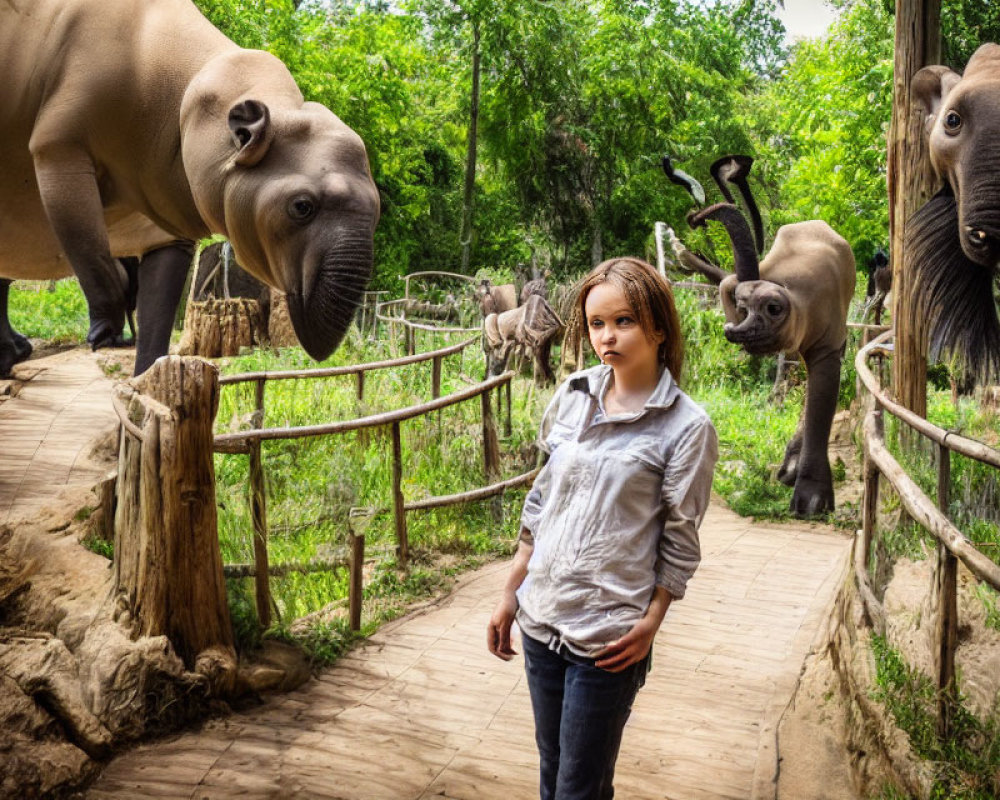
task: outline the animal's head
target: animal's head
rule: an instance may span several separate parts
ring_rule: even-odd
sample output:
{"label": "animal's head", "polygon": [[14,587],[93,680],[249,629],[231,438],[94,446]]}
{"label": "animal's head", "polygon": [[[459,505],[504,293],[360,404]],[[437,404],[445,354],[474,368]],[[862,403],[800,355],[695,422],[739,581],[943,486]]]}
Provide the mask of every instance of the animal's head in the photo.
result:
{"label": "animal's head", "polygon": [[251,274],[286,293],[292,325],[303,348],[317,361],[326,358],[342,340],[370,279],[373,265],[373,233],[379,217],[378,193],[371,176],[365,146],[357,134],[321,104],[304,102],[284,64],[265,53],[241,51],[211,60],[188,87],[181,108],[182,152],[185,169],[200,214],[214,231],[226,234],[240,263]]}
{"label": "animal's head", "polygon": [[986,43],[977,50],[961,76],[944,66],[924,67],[914,77],[911,90],[913,99],[925,108],[930,157],[935,170],[949,185],[958,203],[960,244],[968,259],[984,267],[993,268],[1000,262],[1000,46]]}
{"label": "animal's head", "polygon": [[708,208],[688,218],[692,225],[704,224],[708,219],[724,223],[732,242],[734,255],[734,273],[720,282],[720,296],[727,321],[724,331],[727,339],[755,355],[783,352],[799,352],[806,356],[817,345],[838,347],[846,336],[846,318],[856,279],[854,256],[848,243],[824,222],[817,220],[788,224],[779,229],[771,248],[763,260],[758,261],[749,224],[735,206],[724,202]]}
{"label": "animal's head", "polygon": [[753,235],[746,219],[736,206],[730,203],[719,203],[689,216],[688,221],[694,228],[703,225],[709,220],[719,221],[725,226],[732,242],[734,257],[734,273],[721,281],[719,289],[726,320],[724,334],[729,341],[743,347],[747,352],[755,355],[779,352],[787,348],[787,332],[795,310],[785,287],[767,280],[761,280],[758,258]]}
{"label": "animal's head", "polygon": [[797,343],[793,339],[792,332],[798,329],[796,322],[797,309],[785,287],[767,280],[739,280],[735,274],[723,279],[719,289],[726,320],[724,334],[728,341],[741,346],[751,355],[762,355],[797,349]]}

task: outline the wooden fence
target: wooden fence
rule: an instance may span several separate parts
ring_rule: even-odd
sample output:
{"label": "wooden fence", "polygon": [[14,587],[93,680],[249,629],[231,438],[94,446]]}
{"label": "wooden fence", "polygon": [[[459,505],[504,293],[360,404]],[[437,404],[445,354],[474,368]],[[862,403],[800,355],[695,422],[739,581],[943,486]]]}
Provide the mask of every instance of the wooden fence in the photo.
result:
{"label": "wooden fence", "polygon": [[[444,397],[440,396],[442,360],[447,356],[459,353],[477,339],[473,338],[432,352],[367,364],[322,369],[249,373],[224,377],[219,382],[224,385],[253,382],[255,386],[256,405],[253,430],[214,436],[214,452],[247,454],[249,458],[251,510],[254,532],[254,566],[226,574],[255,577],[257,614],[265,628],[271,620],[269,577],[275,571],[268,565],[267,546],[268,535],[265,484],[261,445],[264,440],[291,439],[336,435],[381,427],[390,427],[392,446],[392,505],[383,509],[372,509],[372,514],[393,511],[398,558],[403,565],[408,561],[409,551],[406,513],[484,499],[533,481],[535,470],[506,480],[500,480],[500,456],[491,398],[492,391],[508,384],[515,373],[508,372]],[[298,427],[264,428],[266,382],[275,380],[311,379],[353,374],[356,378],[358,400],[364,397],[364,376],[367,372],[429,361],[431,365],[431,401],[395,410],[344,421]],[[407,504],[403,496],[401,423],[477,397],[480,398],[484,470],[490,485],[459,494],[434,497]],[[360,629],[361,571],[364,555],[364,536],[353,534],[351,556],[348,560],[284,567],[298,572],[350,567],[350,622],[353,629]]]}
{"label": "wooden fence", "polygon": [[[512,371],[441,397],[442,359],[463,352],[477,337],[436,351],[391,360],[337,368],[249,373],[219,378],[217,366],[201,358],[172,356],[159,359],[145,374],[117,387],[114,403],[122,423],[115,509],[115,588],[123,599],[122,608],[137,635],[166,635],[189,668],[205,674],[218,694],[225,694],[236,682],[236,657],[223,577],[255,576],[257,613],[262,627],[271,624],[270,575],[349,567],[349,610],[352,629],[360,629],[364,535],[352,533],[349,557],[317,564],[268,566],[268,528],[262,441],[336,435],[350,431],[386,427],[392,431],[392,496],[386,508],[369,510],[371,514],[393,511],[398,557],[403,564],[408,558],[407,512],[481,500],[533,481],[536,469],[508,479],[500,478],[500,453],[491,399],[493,391],[511,382]],[[269,381],[355,375],[357,399],[364,399],[366,372],[417,363],[429,363],[431,401],[347,421],[287,428],[265,428],[265,390]],[[489,484],[466,492],[407,503],[403,495],[401,423],[477,397],[480,401],[484,468]],[[218,542],[213,452],[246,454],[249,458],[251,516],[254,530],[254,565],[223,567]],[[221,385],[254,383],[256,407],[250,431],[212,435]]]}
{"label": "wooden fence", "polygon": [[[943,738],[949,734],[957,700],[955,681],[955,657],[958,627],[957,592],[957,568],[960,560],[977,579],[1000,591],[1000,566],[977,549],[947,517],[949,497],[952,452],[1000,469],[1000,451],[951,431],[941,429],[892,400],[882,388],[868,365],[869,359],[890,357],[892,332],[887,330],[858,351],[855,362],[859,379],[875,401],[864,419],[864,492],[861,529],[855,542],[854,565],[859,591],[869,623],[880,636],[886,631],[885,613],[873,587],[870,571],[872,544],[876,535],[880,477],[884,476],[896,491],[907,514],[931,534],[938,543],[938,561],[934,575],[938,602],[934,659],[938,692],[938,734]],[[884,411],[889,413],[937,446],[938,466],[936,503],[930,499],[889,452],[884,438]]]}

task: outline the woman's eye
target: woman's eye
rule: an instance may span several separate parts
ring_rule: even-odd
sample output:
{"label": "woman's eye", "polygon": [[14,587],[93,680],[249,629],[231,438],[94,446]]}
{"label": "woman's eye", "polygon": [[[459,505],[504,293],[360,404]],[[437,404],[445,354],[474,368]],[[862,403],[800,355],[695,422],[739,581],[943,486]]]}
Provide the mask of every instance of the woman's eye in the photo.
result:
{"label": "woman's eye", "polygon": [[591,328],[595,328],[600,327],[602,323],[601,322],[600,320],[591,320],[589,324]]}
{"label": "woman's eye", "polygon": [[621,317],[616,321],[619,326],[624,326],[629,325],[633,323],[633,319],[630,317]]}

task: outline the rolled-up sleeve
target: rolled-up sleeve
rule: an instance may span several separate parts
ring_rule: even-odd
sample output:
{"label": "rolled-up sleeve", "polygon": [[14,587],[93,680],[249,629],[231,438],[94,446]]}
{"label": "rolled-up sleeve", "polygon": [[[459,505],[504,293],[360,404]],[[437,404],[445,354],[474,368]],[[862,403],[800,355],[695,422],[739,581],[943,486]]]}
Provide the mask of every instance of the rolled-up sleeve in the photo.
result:
{"label": "rolled-up sleeve", "polygon": [[718,456],[718,441],[716,432],[708,417],[703,417],[694,422],[678,443],[664,472],[662,495],[666,510],[665,519],[658,547],[658,555],[655,566],[656,584],[663,587],[677,600],[684,596],[688,582],[700,563],[701,553],[698,531],[709,504],[714,469]]}

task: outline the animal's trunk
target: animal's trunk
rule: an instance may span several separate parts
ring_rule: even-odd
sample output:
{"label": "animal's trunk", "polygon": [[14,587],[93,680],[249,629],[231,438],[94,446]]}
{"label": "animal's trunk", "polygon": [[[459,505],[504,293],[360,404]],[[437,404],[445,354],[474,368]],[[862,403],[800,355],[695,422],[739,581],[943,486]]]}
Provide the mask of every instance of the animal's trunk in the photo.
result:
{"label": "animal's trunk", "polygon": [[708,219],[720,222],[725,226],[732,244],[734,255],[734,271],[739,282],[759,280],[759,264],[752,233],[745,218],[736,206],[728,203],[720,203],[709,207],[688,217],[689,224],[693,227],[703,226]]}
{"label": "animal's trunk", "polygon": [[[1000,259],[1000,205],[997,201],[998,187],[996,179],[997,171],[986,168],[976,170],[976,178],[967,178],[960,197],[958,228],[962,248],[969,259],[986,268],[996,268]],[[995,166],[1000,171],[1000,163]]]}
{"label": "animal's trunk", "polygon": [[288,294],[289,315],[300,344],[313,359],[321,361],[329,357],[341,342],[363,297],[372,273],[373,251],[371,238],[361,236],[352,241],[342,240],[337,248],[326,254],[313,287],[301,295]]}

